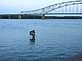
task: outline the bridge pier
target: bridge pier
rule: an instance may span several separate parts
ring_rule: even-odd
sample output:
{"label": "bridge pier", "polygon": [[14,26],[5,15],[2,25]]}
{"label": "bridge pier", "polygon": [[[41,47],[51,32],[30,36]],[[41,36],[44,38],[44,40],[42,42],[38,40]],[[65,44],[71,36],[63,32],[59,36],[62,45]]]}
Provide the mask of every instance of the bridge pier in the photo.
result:
{"label": "bridge pier", "polygon": [[2,18],[0,15],[0,20]]}
{"label": "bridge pier", "polygon": [[41,19],[45,19],[45,14],[43,14],[41,18]]}
{"label": "bridge pier", "polygon": [[18,15],[18,19],[21,19],[21,15]]}
{"label": "bridge pier", "polygon": [[8,15],[8,19],[11,19],[11,17],[12,16]]}

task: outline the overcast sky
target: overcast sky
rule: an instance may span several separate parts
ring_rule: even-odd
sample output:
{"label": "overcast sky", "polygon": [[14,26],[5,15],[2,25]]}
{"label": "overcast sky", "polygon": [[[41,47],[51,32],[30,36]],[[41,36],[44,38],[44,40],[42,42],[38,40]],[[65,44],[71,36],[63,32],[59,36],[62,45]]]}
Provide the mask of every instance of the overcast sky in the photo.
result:
{"label": "overcast sky", "polygon": [[46,6],[60,2],[67,1],[76,1],[74,0],[0,0],[0,13],[12,13],[19,12],[25,10],[25,11],[37,9],[42,7]]}

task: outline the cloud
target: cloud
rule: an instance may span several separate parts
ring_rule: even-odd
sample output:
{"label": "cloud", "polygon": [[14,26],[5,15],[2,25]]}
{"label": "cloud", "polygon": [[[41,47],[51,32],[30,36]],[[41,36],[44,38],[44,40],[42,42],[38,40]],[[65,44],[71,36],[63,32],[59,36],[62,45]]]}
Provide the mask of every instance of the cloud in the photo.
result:
{"label": "cloud", "polygon": [[82,2],[82,0],[76,0],[81,2]]}
{"label": "cloud", "polygon": [[[43,7],[57,3],[61,2],[70,1],[76,1],[74,0],[0,0],[0,12],[15,12],[26,11],[38,9]],[[82,1],[82,0],[79,0],[81,1]]]}

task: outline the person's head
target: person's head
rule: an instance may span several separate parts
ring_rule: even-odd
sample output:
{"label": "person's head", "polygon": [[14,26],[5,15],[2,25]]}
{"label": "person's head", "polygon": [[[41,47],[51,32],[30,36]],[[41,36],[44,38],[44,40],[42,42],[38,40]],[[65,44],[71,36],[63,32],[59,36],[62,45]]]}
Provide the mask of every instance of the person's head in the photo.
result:
{"label": "person's head", "polygon": [[32,32],[35,32],[35,30],[32,30]]}

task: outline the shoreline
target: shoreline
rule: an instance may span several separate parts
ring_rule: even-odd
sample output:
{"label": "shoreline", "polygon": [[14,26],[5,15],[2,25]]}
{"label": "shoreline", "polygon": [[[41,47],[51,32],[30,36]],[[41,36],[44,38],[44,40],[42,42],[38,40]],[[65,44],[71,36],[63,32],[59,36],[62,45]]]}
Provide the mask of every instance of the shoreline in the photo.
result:
{"label": "shoreline", "polygon": [[48,16],[36,15],[24,14],[2,14],[4,15],[0,15],[0,19],[82,19],[82,16],[70,16],[72,15],[68,16],[62,16],[64,15],[60,16]]}

